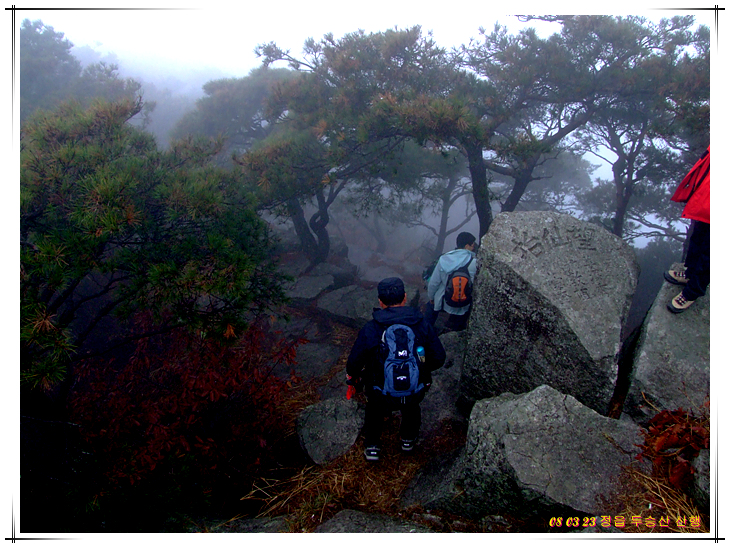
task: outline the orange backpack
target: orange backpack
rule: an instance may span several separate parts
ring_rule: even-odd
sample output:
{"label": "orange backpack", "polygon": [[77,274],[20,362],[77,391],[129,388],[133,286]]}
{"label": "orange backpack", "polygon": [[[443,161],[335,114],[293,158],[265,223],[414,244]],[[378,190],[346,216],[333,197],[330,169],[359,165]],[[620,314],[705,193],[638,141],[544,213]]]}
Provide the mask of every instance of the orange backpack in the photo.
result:
{"label": "orange backpack", "polygon": [[469,261],[466,265],[459,267],[448,275],[445,293],[445,303],[452,307],[459,308],[471,304],[472,300],[473,284],[467,268],[475,257],[471,257]]}

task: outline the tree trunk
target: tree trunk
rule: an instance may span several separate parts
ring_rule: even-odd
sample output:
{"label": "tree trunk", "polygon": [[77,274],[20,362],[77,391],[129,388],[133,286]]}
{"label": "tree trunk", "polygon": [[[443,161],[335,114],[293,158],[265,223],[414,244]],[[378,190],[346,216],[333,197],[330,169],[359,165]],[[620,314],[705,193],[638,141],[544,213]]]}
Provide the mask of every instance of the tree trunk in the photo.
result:
{"label": "tree trunk", "polygon": [[440,257],[444,250],[448,227],[449,213],[452,202],[452,194],[455,187],[456,178],[450,176],[448,185],[444,190],[441,197],[442,201],[441,214],[436,246],[434,254],[434,258]]}
{"label": "tree trunk", "polygon": [[376,240],[377,244],[376,251],[378,253],[384,254],[387,250],[388,244],[387,240],[383,232],[379,216],[373,216],[373,229],[371,233]]}
{"label": "tree trunk", "polygon": [[316,249],[312,257],[308,256],[311,263],[310,268],[320,263],[325,262],[329,254],[330,248],[330,240],[328,232],[326,228],[329,218],[326,210],[324,211],[319,210],[314,213],[310,219],[309,225],[317,238]]}
{"label": "tree trunk", "polygon": [[317,238],[315,255],[310,258],[311,263],[310,268],[317,264],[324,262],[328,258],[330,247],[330,238],[326,227],[329,222],[329,216],[328,212],[329,202],[325,198],[322,189],[318,189],[316,194],[318,209],[312,216],[309,222],[309,226]]}
{"label": "tree trunk", "polygon": [[518,170],[515,174],[515,181],[512,189],[507,199],[501,208],[501,212],[513,212],[518,204],[532,178],[532,169],[525,169],[523,170]]}
{"label": "tree trunk", "polygon": [[489,192],[486,168],[480,144],[469,144],[466,149],[472,183],[472,190],[479,223],[479,231],[478,240],[481,241],[481,239],[488,231],[493,219],[489,196]]}
{"label": "tree trunk", "polygon": [[612,233],[622,239],[627,210],[631,196],[633,192],[633,183],[628,181],[624,183],[616,182],[616,206],[615,215],[613,221]]}
{"label": "tree trunk", "polygon": [[318,255],[318,244],[311,231],[305,217],[303,209],[297,198],[292,198],[287,201],[287,211],[294,224],[296,233],[299,238],[303,253],[312,263]]}

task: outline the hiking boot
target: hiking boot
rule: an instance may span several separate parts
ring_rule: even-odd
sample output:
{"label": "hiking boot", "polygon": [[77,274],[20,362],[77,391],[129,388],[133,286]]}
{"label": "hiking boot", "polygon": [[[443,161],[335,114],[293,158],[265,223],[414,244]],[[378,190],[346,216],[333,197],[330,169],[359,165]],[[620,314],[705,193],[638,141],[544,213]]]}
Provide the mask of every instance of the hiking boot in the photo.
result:
{"label": "hiking boot", "polygon": [[673,313],[680,313],[684,311],[691,306],[694,302],[694,300],[691,301],[686,299],[682,292],[669,302],[666,307]]}
{"label": "hiking boot", "polygon": [[686,271],[682,270],[669,270],[664,272],[664,276],[665,280],[673,284],[680,285],[685,285],[688,283],[688,279],[686,275]]}
{"label": "hiking boot", "polygon": [[401,439],[401,450],[404,452],[410,452],[414,449],[416,442],[416,440],[405,440]]}
{"label": "hiking boot", "polygon": [[380,451],[381,451],[379,446],[373,445],[374,446],[369,446],[365,449],[364,453],[366,461],[376,462],[380,460]]}

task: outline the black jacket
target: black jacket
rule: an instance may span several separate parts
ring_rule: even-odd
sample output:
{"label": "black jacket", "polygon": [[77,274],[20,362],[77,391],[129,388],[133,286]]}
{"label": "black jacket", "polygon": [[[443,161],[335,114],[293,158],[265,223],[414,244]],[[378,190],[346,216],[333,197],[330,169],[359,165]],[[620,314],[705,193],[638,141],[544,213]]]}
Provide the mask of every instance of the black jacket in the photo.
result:
{"label": "black jacket", "polygon": [[378,359],[378,353],[380,346],[382,334],[387,327],[394,324],[404,324],[409,326],[414,332],[416,339],[416,345],[424,346],[426,359],[424,364],[420,364],[419,377],[424,384],[431,384],[431,372],[441,367],[445,361],[445,352],[433,326],[426,322],[423,316],[417,309],[407,306],[397,306],[374,310],[373,317],[360,331],[347,360],[346,371],[353,379],[362,378],[368,391],[375,385],[382,386],[383,378],[383,369]]}

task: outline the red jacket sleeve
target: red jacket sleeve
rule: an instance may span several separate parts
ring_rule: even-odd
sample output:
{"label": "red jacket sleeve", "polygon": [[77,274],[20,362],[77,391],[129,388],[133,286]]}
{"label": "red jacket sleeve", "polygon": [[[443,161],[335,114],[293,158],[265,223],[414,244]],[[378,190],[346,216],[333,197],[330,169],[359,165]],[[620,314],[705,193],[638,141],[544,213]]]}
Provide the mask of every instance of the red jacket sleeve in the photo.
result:
{"label": "red jacket sleeve", "polygon": [[694,165],[679,185],[671,198],[672,201],[683,202],[687,203],[682,213],[682,217],[710,224],[710,146],[702,156]]}

